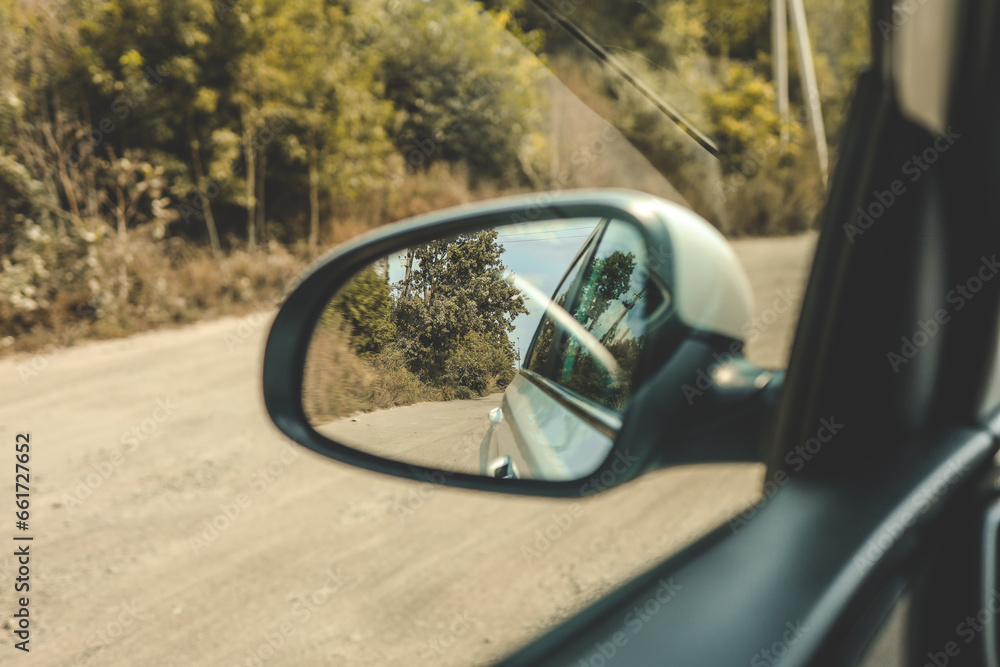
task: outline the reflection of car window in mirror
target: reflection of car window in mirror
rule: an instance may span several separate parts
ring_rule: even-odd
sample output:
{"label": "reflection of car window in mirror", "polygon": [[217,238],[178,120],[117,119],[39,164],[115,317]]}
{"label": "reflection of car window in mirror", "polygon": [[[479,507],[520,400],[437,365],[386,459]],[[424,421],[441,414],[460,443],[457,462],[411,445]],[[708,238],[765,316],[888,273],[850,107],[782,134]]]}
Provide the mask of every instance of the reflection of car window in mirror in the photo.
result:
{"label": "reflection of car window in mirror", "polygon": [[648,303],[662,304],[663,297],[655,286],[651,289],[645,258],[645,245],[637,229],[621,221],[613,220],[604,225],[592,251],[581,256],[554,298],[555,302],[570,311],[573,316],[611,355],[616,364],[610,368],[584,344],[580,336],[559,326],[551,316],[543,322],[528,361],[528,368],[556,382],[584,398],[620,412],[628,402],[634,370],[643,345],[647,318],[653,312]]}
{"label": "reflection of car window in mirror", "polygon": [[[333,297],[317,322],[307,356],[302,390],[304,408],[311,424],[329,437],[366,452],[419,465],[492,476],[561,479],[581,478],[597,469],[610,450],[616,417],[605,409],[619,410],[627,401],[632,370],[643,340],[646,284],[643,240],[637,228],[622,222],[591,218],[502,226],[439,240],[393,253],[362,270]],[[532,346],[531,362],[546,357],[554,335],[558,338],[561,375],[544,374],[577,399],[577,405],[545,393],[518,380],[524,353]],[[588,410],[601,411],[598,416],[583,414]]]}

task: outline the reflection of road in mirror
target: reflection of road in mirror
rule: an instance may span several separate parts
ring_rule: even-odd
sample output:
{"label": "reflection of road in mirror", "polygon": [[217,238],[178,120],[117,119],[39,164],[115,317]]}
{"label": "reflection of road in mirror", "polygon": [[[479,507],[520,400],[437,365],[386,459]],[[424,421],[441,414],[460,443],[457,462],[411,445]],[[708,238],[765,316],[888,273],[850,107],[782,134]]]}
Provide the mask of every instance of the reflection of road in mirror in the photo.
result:
{"label": "reflection of road in mirror", "polygon": [[317,427],[318,432],[336,441],[374,455],[445,470],[480,475],[480,445],[490,425],[488,419],[489,411],[500,405],[503,394],[497,393],[485,397],[461,400],[420,403],[370,412],[342,418]]}
{"label": "reflection of road in mirror", "polygon": [[[629,389],[619,378],[619,358],[610,349],[629,352],[620,359],[634,362],[639,345],[619,341],[635,328],[634,318],[645,311],[627,292],[645,293],[644,285],[633,285],[642,243],[639,233],[624,223],[589,218],[548,220],[472,231],[393,252],[357,272],[330,300],[315,325],[306,357],[301,402],[310,424],[322,434],[355,449],[396,461],[451,471],[507,478],[574,479],[590,473],[608,452],[602,441],[596,461],[580,474],[571,464],[579,452],[593,444],[580,411],[602,411],[608,402],[617,407]],[[562,383],[596,402],[581,409],[581,399],[520,401],[509,419],[488,420],[534,347],[542,321],[559,321],[559,326],[546,334],[544,348],[568,351],[558,367],[575,369]],[[563,282],[563,294],[580,294],[581,307],[572,314],[550,298]],[[617,254],[615,240],[624,234],[633,244]],[[608,239],[603,252],[593,253],[598,237]],[[596,326],[606,310],[611,321],[603,329]],[[568,272],[573,264],[594,268],[588,272]],[[571,276],[593,278],[579,287]],[[575,345],[553,347],[568,337]],[[496,467],[506,456],[511,465]]]}

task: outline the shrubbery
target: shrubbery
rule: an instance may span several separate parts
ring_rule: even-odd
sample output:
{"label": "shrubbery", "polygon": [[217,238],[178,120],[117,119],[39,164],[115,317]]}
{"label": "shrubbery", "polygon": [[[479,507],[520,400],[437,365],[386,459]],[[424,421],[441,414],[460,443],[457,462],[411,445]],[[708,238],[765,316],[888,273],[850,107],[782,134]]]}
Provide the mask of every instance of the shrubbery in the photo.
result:
{"label": "shrubbery", "polygon": [[[61,3],[0,1],[0,352],[91,335],[108,336],[240,309],[278,297],[287,279],[324,247],[393,219],[506,193],[566,185],[554,165],[577,160],[555,155],[543,130],[562,110],[548,108],[543,61],[560,71],[592,107],[613,120],[691,206],[727,234],[784,234],[810,227],[824,193],[801,117],[802,100],[792,59],[793,120],[783,123],[774,110],[767,8],[729,8],[720,0],[656,0],[624,9],[605,0],[572,3],[574,20],[602,27],[615,56],[719,144],[723,157],[717,163],[619,75],[558,50],[571,38],[548,22],[531,31],[521,24],[532,3],[404,0],[66,0]],[[832,146],[837,142],[853,77],[867,59],[864,0],[808,1],[823,106]],[[441,352],[416,336],[403,338],[402,355],[421,382],[434,384],[412,360]],[[472,364],[444,368],[439,357],[434,377],[452,377],[473,393],[486,382]],[[359,343],[359,353],[372,352],[390,332],[386,329]],[[413,301],[412,317],[444,316]]]}
{"label": "shrubbery", "polygon": [[[0,250],[4,261],[0,287],[0,341],[27,349],[70,325],[84,335],[114,335],[170,322],[182,322],[277,297],[290,276],[323,247],[419,208],[414,192],[433,206],[524,186],[538,157],[538,121],[544,108],[537,80],[544,68],[506,32],[497,17],[464,0],[438,2],[362,0],[240,0],[70,0],[60,3],[0,3]],[[473,194],[469,182],[489,183],[482,195]]]}

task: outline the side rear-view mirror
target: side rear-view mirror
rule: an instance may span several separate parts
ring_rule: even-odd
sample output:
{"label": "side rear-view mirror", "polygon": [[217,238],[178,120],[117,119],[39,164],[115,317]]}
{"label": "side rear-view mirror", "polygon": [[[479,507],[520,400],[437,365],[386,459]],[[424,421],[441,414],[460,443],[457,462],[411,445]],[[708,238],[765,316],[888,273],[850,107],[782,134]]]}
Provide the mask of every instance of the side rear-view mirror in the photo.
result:
{"label": "side rear-view mirror", "polygon": [[315,264],[291,291],[274,320],[264,357],[264,401],[275,424],[294,441],[332,458],[367,469],[451,485],[515,493],[571,497],[600,491],[655,468],[686,463],[759,460],[756,431],[775,378],[742,359],[742,330],[753,314],[749,283],[727,241],[711,225],[686,208],[649,195],[617,190],[512,197],[446,210],[386,226],[349,242]]}

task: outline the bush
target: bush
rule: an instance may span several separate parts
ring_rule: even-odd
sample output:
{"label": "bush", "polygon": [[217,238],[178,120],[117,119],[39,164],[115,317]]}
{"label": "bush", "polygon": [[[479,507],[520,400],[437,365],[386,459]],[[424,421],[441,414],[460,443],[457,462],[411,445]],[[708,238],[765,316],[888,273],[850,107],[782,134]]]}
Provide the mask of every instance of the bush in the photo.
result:
{"label": "bush", "polygon": [[751,179],[739,174],[730,174],[725,178],[727,232],[731,235],[762,235],[769,236],[799,233],[812,228],[821,207],[825,190],[821,182],[815,156],[801,153],[794,156],[767,160]]}
{"label": "bush", "polygon": [[774,235],[796,233],[811,228],[820,208],[825,190],[821,182],[818,161],[808,147],[808,136],[800,125],[782,120],[775,108],[774,85],[745,63],[733,62],[726,68],[721,85],[704,93],[703,100],[722,153],[724,208],[721,230],[730,235]]}
{"label": "bush", "polygon": [[303,408],[311,423],[318,424],[367,408],[363,398],[367,393],[372,381],[372,374],[366,365],[351,347],[348,327],[338,316],[325,318],[317,327],[307,354],[303,384]]}
{"label": "bush", "polygon": [[391,346],[363,359],[354,346],[350,326],[334,308],[326,311],[317,326],[307,354],[303,386],[303,407],[311,423],[320,424],[358,412],[366,412],[425,401],[442,400],[442,393],[423,384],[407,369],[403,352]]}
{"label": "bush", "polygon": [[418,378],[407,369],[403,352],[396,347],[389,347],[373,357],[369,365],[371,380],[366,395],[366,401],[370,409],[382,409],[424,401],[433,401],[444,400],[441,392],[420,382]]}
{"label": "bush", "polygon": [[443,374],[438,380],[441,386],[451,388],[456,398],[474,398],[483,396],[506,387],[514,375],[513,362],[508,347],[490,340],[478,332],[472,332],[459,345],[453,354],[448,357]]}
{"label": "bush", "polygon": [[207,316],[237,313],[275,301],[304,265],[304,258],[295,256],[274,242],[265,254],[237,249],[216,258],[209,250],[178,239],[157,239],[147,230],[132,231],[126,243],[113,236],[67,234],[59,237],[39,227],[27,227],[26,237],[4,261],[0,280],[0,338],[14,343],[4,346],[10,350],[26,351],[55,342],[63,346],[85,337],[116,337],[165,325],[190,323]]}

